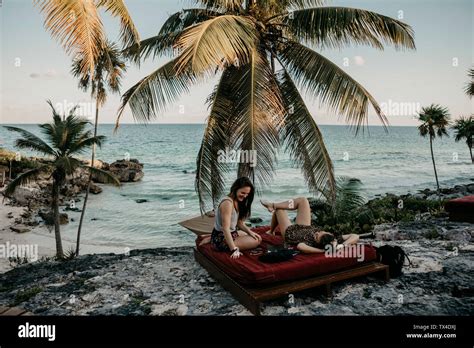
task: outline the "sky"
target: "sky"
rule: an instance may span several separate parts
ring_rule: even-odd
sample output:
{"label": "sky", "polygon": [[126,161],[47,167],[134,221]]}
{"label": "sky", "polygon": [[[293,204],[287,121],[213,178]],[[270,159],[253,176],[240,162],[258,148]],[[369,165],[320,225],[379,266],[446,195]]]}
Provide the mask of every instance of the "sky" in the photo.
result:
{"label": "sky", "polygon": [[[435,103],[448,107],[453,119],[474,113],[474,100],[468,99],[463,90],[468,80],[467,71],[473,64],[474,0],[334,0],[327,3],[331,6],[344,6],[364,9],[402,20],[413,27],[417,49],[413,51],[398,51],[388,45],[383,52],[367,46],[353,46],[338,50],[321,50],[322,54],[337,64],[366,88],[376,99],[382,107],[391,125],[410,126],[418,123],[414,117],[420,108]],[[70,75],[71,58],[43,27],[44,17],[33,4],[33,0],[0,0],[0,51],[0,124],[41,123],[51,121],[51,111],[45,100],[51,100],[59,111],[66,110],[75,104],[80,105],[82,115],[90,117],[93,113],[94,108],[90,94],[77,89],[77,80]],[[142,39],[156,35],[168,16],[185,8],[196,7],[192,1],[180,0],[125,0]],[[189,94],[184,95],[167,109],[154,123],[205,123],[209,112],[205,102],[218,78],[192,87]],[[168,58],[158,58],[144,61],[139,68],[131,64],[122,82],[122,93],[166,62]],[[309,109],[318,124],[344,124],[344,120],[320,105],[313,96],[304,94]],[[115,123],[120,101],[120,95],[110,95],[101,112],[101,123]],[[102,19],[109,38],[117,42],[119,29],[118,20],[102,12]],[[373,110],[369,108],[369,125],[381,125]],[[127,108],[121,123],[135,123],[131,111]]]}

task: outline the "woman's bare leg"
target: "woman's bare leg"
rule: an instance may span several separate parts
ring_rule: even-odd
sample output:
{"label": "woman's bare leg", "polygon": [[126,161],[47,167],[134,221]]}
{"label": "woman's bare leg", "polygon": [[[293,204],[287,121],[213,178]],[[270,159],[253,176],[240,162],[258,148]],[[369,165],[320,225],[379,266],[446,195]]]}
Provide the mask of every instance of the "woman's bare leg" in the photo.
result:
{"label": "woman's bare leg", "polygon": [[[304,225],[308,226],[311,225],[311,211],[309,203],[306,197],[300,197],[292,199],[283,202],[275,203],[268,203],[268,207],[275,209],[276,211],[281,210],[297,210],[296,224]],[[279,216],[277,216],[280,226],[281,222]]]}
{"label": "woman's bare leg", "polygon": [[244,232],[242,231],[238,231],[239,236],[234,240],[234,244],[242,251],[242,250],[246,250],[253,249],[259,246],[262,240],[260,236],[258,237],[260,238],[256,239],[250,236]]}
{"label": "woman's bare leg", "polygon": [[284,239],[287,228],[292,225],[287,213],[286,210],[281,209],[277,209],[274,214],[276,215],[276,219],[277,219],[280,230],[280,232],[283,238]]}
{"label": "woman's bare leg", "polygon": [[271,227],[269,231],[266,233],[273,235],[275,234],[274,231],[278,225],[278,220],[276,215],[275,212],[272,215],[271,223]]}

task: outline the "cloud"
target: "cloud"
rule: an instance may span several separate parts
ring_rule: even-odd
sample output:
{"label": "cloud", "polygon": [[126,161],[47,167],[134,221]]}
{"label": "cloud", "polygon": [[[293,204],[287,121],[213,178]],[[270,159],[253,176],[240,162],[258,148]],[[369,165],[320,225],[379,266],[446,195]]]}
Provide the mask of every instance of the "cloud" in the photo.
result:
{"label": "cloud", "polygon": [[52,69],[51,69],[43,73],[39,73],[35,72],[30,74],[29,76],[34,79],[52,79],[59,78],[63,77],[63,74],[58,73],[56,70]]}
{"label": "cloud", "polygon": [[365,65],[365,61],[363,57],[361,56],[354,56],[354,61],[357,66],[361,66]]}

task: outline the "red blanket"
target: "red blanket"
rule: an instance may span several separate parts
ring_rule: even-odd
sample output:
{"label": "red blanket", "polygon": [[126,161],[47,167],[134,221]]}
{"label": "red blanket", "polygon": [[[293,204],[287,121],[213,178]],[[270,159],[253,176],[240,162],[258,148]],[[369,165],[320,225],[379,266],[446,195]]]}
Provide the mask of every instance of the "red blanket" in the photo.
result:
{"label": "red blanket", "polygon": [[474,222],[474,195],[471,195],[448,201],[445,205],[445,209],[449,214],[451,220],[456,221]]}
{"label": "red blanket", "polygon": [[[230,252],[224,252],[216,251],[210,243],[199,247],[198,245],[202,237],[198,237],[196,243],[198,250],[225,272],[228,275],[237,281],[243,284],[254,285],[258,285],[305,278],[313,276],[331,273],[336,271],[353,267],[362,263],[375,260],[376,256],[375,248],[371,246],[359,246],[359,250],[363,249],[363,253],[353,254],[353,257],[342,257],[335,255],[329,257],[324,254],[299,254],[290,260],[278,263],[264,263],[258,260],[259,256],[271,245],[282,245],[282,240],[281,236],[272,236],[264,233],[270,229],[267,225],[262,227],[252,229],[262,236],[263,241],[260,247],[256,249],[242,252],[244,255],[237,259],[230,259]],[[360,259],[363,254],[363,260]],[[356,250],[355,247],[351,250]]]}

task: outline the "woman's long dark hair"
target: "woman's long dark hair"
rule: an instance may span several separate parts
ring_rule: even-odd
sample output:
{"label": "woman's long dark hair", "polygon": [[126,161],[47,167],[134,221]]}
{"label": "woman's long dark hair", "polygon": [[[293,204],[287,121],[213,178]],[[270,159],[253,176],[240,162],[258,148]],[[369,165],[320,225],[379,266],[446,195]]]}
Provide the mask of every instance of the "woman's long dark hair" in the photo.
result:
{"label": "woman's long dark hair", "polygon": [[239,220],[244,220],[251,216],[251,206],[253,202],[255,189],[252,183],[249,178],[245,177],[241,177],[236,180],[231,186],[230,195],[231,198],[236,199],[237,197],[237,191],[242,188],[247,187],[251,189],[249,194],[242,202],[238,201],[239,215]]}

